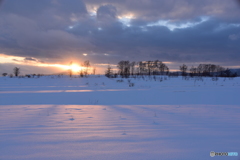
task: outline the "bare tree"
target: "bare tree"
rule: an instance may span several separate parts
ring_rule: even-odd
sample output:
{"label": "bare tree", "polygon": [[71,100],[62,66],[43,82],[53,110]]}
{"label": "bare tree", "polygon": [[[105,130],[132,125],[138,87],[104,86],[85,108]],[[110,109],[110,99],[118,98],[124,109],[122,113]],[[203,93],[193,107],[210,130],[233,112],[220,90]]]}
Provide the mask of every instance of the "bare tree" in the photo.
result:
{"label": "bare tree", "polygon": [[87,61],[84,61],[85,72],[85,76],[89,75],[88,74],[88,68],[90,67],[90,63],[87,59]]}
{"label": "bare tree", "polygon": [[224,72],[224,76],[227,77],[231,77],[232,74],[230,69],[227,68]]}
{"label": "bare tree", "polygon": [[193,66],[190,68],[190,76],[192,77],[196,75],[197,73],[197,68]]}
{"label": "bare tree", "polygon": [[130,63],[131,71],[131,75],[134,75],[135,65],[136,63],[134,61]]}
{"label": "bare tree", "polygon": [[165,74],[164,73],[168,74],[169,70],[169,69],[166,64],[165,64],[160,61],[159,62],[159,66],[158,64],[161,75]]}
{"label": "bare tree", "polygon": [[72,67],[72,60],[69,64],[69,68],[68,73],[69,71],[69,76],[72,77],[72,70],[71,65]]}
{"label": "bare tree", "polygon": [[82,77],[84,76],[84,71],[82,69],[79,73],[81,78]]}
{"label": "bare tree", "polygon": [[153,71],[154,65],[153,61],[148,61],[147,60],[146,65],[148,72],[149,77],[151,75]]}
{"label": "bare tree", "polygon": [[155,75],[159,74],[159,65],[161,61],[157,60],[156,59],[153,63],[153,75]]}
{"label": "bare tree", "polygon": [[217,70],[216,68],[218,75],[219,76],[223,76],[223,74],[225,70],[225,68],[221,66],[217,66]]}
{"label": "bare tree", "polygon": [[8,75],[7,73],[3,73],[2,76],[4,76],[4,77]]}
{"label": "bare tree", "polygon": [[123,78],[124,70],[124,61],[120,61],[117,66],[119,71],[119,76],[120,74]]}
{"label": "bare tree", "polygon": [[210,75],[213,76],[214,76],[214,72],[216,72],[216,70],[217,66],[213,64],[210,64],[209,68],[210,66]]}
{"label": "bare tree", "polygon": [[184,64],[181,66],[179,66],[181,73],[182,71],[182,76],[186,76],[186,72],[188,67]]}
{"label": "bare tree", "polygon": [[96,72],[96,68],[94,66],[93,70],[93,74],[94,76]]}
{"label": "bare tree", "polygon": [[117,64],[119,65],[117,66],[119,70],[119,74],[123,77],[128,78],[130,74],[130,66],[131,66],[129,61],[121,61]]}
{"label": "bare tree", "polygon": [[124,61],[124,74],[125,78],[128,78],[130,75],[130,62],[128,61]]}
{"label": "bare tree", "polygon": [[14,76],[15,75],[17,78],[20,73],[20,68],[16,67],[13,69]]}
{"label": "bare tree", "polygon": [[147,67],[145,67],[146,65],[147,64],[141,61],[139,63],[139,74],[142,75],[145,73],[145,68]]}
{"label": "bare tree", "polygon": [[112,69],[110,65],[108,65],[108,67],[106,71],[105,72],[105,76],[109,78],[111,78],[113,74]]}

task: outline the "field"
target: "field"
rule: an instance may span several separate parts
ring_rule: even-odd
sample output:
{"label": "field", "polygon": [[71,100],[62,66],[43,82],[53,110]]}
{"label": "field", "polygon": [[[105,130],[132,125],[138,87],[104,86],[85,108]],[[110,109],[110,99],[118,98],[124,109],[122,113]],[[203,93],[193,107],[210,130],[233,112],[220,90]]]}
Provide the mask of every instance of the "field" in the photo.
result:
{"label": "field", "polygon": [[[0,77],[0,160],[11,160],[18,159],[27,160],[38,159],[77,160],[81,159],[100,160],[131,160],[135,159],[140,160],[169,160],[173,159],[182,160],[203,160],[212,159],[209,151],[222,152],[240,152],[240,78],[219,78],[218,80],[210,78],[191,78],[185,79],[181,77],[152,77],[121,79],[110,79],[103,76],[91,76],[87,78],[47,76],[38,78],[16,78]],[[239,160],[239,156],[231,157],[221,156],[213,158]]]}

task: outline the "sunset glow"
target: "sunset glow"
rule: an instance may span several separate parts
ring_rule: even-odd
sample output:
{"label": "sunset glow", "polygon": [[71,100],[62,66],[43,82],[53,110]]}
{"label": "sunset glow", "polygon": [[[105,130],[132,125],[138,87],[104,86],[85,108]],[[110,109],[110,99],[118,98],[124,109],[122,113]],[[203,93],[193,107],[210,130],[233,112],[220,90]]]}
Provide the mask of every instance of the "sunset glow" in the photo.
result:
{"label": "sunset glow", "polygon": [[76,64],[73,64],[69,66],[63,65],[62,68],[64,69],[68,69],[69,70],[70,69],[74,72],[78,72],[83,69],[82,68],[82,67]]}
{"label": "sunset glow", "polygon": [[75,64],[68,65],[58,64],[46,63],[35,58],[31,57],[27,58],[25,57],[15,56],[11,56],[3,54],[0,54],[0,59],[1,63],[17,64],[20,65],[34,66],[43,67],[52,67],[61,68],[63,70],[67,70],[71,69],[72,71],[76,73],[82,70],[84,68],[79,65],[74,63]]}

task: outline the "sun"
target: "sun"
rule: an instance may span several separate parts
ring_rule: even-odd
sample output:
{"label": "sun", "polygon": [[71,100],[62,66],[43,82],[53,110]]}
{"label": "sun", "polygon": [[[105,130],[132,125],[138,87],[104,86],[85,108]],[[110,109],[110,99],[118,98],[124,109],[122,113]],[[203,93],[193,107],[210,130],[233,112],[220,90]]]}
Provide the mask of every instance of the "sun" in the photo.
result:
{"label": "sun", "polygon": [[80,72],[78,71],[82,70],[82,66],[81,68],[80,66],[76,64],[73,64],[69,66],[69,70],[70,69],[74,72]]}

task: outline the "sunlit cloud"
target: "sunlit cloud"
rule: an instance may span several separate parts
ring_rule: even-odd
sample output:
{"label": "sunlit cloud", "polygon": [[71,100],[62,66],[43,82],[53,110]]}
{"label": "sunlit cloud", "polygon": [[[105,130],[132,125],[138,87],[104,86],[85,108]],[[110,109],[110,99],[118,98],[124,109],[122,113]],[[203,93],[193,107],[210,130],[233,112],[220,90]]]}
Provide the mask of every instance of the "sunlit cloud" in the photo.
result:
{"label": "sunlit cloud", "polygon": [[24,63],[26,65],[31,65],[40,64],[44,64],[44,62],[36,59],[32,57],[24,57],[14,56],[2,54],[0,54],[0,59],[1,63],[9,63],[22,64]]}
{"label": "sunlit cloud", "polygon": [[160,20],[156,22],[148,24],[147,26],[151,27],[152,26],[164,26],[168,28],[169,30],[174,31],[176,29],[181,29],[186,28],[193,27],[202,23],[210,19],[208,18],[210,17],[201,17],[201,21],[197,22],[189,22],[181,23],[177,24],[169,20]]}
{"label": "sunlit cloud", "polygon": [[98,5],[87,5],[86,3],[86,5],[89,15],[95,17],[97,14]]}
{"label": "sunlit cloud", "polygon": [[236,24],[232,23],[233,24],[221,24],[217,29],[216,27],[215,31],[219,31],[230,28],[240,28],[240,24]]}
{"label": "sunlit cloud", "polygon": [[64,70],[72,70],[74,72],[78,72],[80,71],[85,68],[80,66],[81,65],[75,64],[68,65],[58,64],[44,63],[44,62],[32,57],[27,57],[11,56],[3,54],[0,54],[0,59],[1,63],[5,63],[24,65],[30,66],[45,67],[53,67],[60,68]]}
{"label": "sunlit cloud", "polygon": [[76,22],[75,24],[71,25],[69,25],[67,29],[70,30],[77,28],[79,25],[80,24]]}
{"label": "sunlit cloud", "polygon": [[97,9],[93,10],[92,9],[89,13],[90,16],[95,17],[96,17],[97,13]]}
{"label": "sunlit cloud", "polygon": [[68,29],[73,29],[75,27],[73,26],[69,26]]}
{"label": "sunlit cloud", "polygon": [[119,21],[125,25],[125,26],[130,27],[131,25],[130,24],[131,20],[135,17],[134,16],[133,14],[129,14],[127,15],[123,15],[118,17]]}

